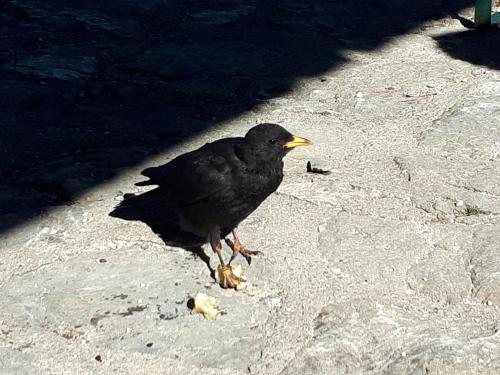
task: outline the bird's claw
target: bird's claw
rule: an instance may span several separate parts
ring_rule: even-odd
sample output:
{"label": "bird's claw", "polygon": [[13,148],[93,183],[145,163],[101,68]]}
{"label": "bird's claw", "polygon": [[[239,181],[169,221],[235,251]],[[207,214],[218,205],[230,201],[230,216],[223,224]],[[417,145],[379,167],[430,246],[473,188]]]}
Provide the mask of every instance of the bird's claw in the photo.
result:
{"label": "bird's claw", "polygon": [[223,266],[219,265],[217,270],[219,277],[219,282],[220,286],[224,289],[229,289],[227,288],[235,289],[242,283],[246,281],[244,278],[235,275],[230,265]]}
{"label": "bird's claw", "polygon": [[251,266],[251,260],[252,260],[251,256],[255,255],[259,255],[264,254],[260,251],[257,251],[248,249],[243,246],[239,243],[239,241],[234,242],[227,238],[225,240],[226,244],[230,247],[233,252],[233,253],[230,259],[229,264],[232,262],[238,253],[242,255],[246,260],[249,266],[250,264]]}
{"label": "bird's claw", "polygon": [[256,251],[250,250],[244,248],[238,252],[247,260],[248,265],[251,265],[252,258],[251,256],[255,255],[259,255],[264,254],[260,251]]}

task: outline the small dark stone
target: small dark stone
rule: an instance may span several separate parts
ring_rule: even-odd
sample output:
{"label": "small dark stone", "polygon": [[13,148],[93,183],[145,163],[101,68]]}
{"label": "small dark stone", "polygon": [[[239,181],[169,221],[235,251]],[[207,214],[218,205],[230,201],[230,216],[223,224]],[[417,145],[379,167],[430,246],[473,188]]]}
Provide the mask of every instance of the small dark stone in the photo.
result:
{"label": "small dark stone", "polygon": [[194,310],[195,304],[194,298],[190,298],[187,302],[187,307],[192,310],[193,308]]}
{"label": "small dark stone", "polygon": [[325,174],[326,175],[331,174],[331,170],[332,168],[328,162],[324,160],[317,158],[315,158],[308,161],[307,166],[307,171],[311,173]]}

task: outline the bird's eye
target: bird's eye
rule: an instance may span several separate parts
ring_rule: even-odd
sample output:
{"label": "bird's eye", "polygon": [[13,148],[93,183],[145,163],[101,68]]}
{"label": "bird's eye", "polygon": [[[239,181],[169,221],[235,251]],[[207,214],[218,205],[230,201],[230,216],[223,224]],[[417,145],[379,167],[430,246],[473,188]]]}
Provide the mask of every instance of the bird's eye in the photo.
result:
{"label": "bird's eye", "polygon": [[270,142],[269,143],[273,144],[277,143],[277,140],[276,139],[272,139],[268,141]]}

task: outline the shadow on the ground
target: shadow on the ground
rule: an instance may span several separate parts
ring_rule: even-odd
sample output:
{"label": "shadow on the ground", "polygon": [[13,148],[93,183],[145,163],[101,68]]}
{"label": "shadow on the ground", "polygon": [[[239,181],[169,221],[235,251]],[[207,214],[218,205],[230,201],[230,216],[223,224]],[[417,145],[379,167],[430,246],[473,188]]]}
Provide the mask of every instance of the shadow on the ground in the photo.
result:
{"label": "shadow on the ground", "polygon": [[276,1],[260,0],[126,0],[120,1],[86,0],[7,0],[0,3],[0,120],[2,127],[0,142],[0,234],[55,205],[73,204],[83,192],[109,179],[125,167],[132,166],[219,122],[233,118],[269,99],[287,93],[301,77],[318,76],[346,61],[342,56],[344,50],[373,50],[390,38],[406,33],[425,22],[455,13],[467,4],[467,0],[361,0],[357,1],[297,0]]}
{"label": "shadow on the ground", "polygon": [[453,58],[469,62],[473,64],[499,70],[500,68],[500,28],[496,27],[486,30],[470,30],[442,35],[435,38],[440,48],[447,53]]}
{"label": "shadow on the ground", "polygon": [[165,199],[165,194],[158,188],[137,195],[131,194],[126,194],[123,201],[110,213],[110,216],[126,220],[137,221],[141,221],[150,227],[153,232],[159,236],[166,245],[184,248],[203,260],[206,264],[210,272],[211,276],[215,279],[215,270],[211,267],[209,258],[204,251],[202,247],[206,240],[184,231],[180,228],[177,213],[174,207]]}

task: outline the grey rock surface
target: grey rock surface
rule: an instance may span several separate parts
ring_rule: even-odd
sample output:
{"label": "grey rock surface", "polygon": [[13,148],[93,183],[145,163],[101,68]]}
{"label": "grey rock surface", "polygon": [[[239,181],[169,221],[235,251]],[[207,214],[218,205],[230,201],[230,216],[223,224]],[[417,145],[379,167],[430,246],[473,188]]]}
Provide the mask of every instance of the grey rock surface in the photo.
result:
{"label": "grey rock surface", "polygon": [[[1,52],[0,82],[3,123],[0,216],[0,374],[147,374],[500,374],[500,76],[495,60],[470,56],[455,46],[472,44],[477,36],[455,37],[464,30],[458,20],[428,12],[437,2],[361,1],[353,8],[346,2],[287,1],[276,5],[258,2],[199,2],[129,1],[95,7],[93,2],[13,1],[0,5],[2,21],[17,33],[0,35],[7,48]],[[293,133],[310,139],[315,146],[295,150],[286,157],[284,183],[238,229],[243,244],[264,253],[248,266],[241,260],[249,286],[242,291],[222,290],[210,275],[217,262],[208,246],[200,252],[167,246],[145,223],[121,220],[108,215],[126,194],[147,191],[136,186],[143,168],[163,163],[180,154],[217,138],[244,134],[255,122],[279,122]],[[200,291],[217,298],[225,313],[211,322],[187,308],[189,298]],[[328,161],[332,174],[307,174],[304,165],[315,158]],[[358,11],[363,4],[371,19],[362,19]],[[165,24],[180,32],[164,33]],[[389,26],[380,27],[381,13]],[[402,22],[401,14],[417,17]]]}

